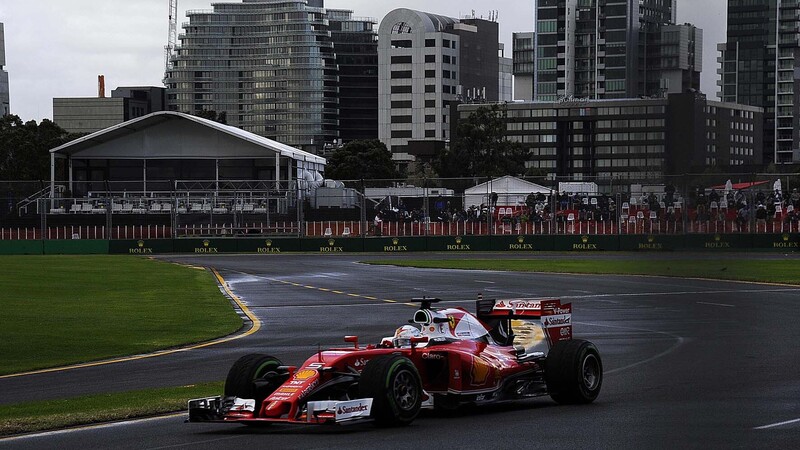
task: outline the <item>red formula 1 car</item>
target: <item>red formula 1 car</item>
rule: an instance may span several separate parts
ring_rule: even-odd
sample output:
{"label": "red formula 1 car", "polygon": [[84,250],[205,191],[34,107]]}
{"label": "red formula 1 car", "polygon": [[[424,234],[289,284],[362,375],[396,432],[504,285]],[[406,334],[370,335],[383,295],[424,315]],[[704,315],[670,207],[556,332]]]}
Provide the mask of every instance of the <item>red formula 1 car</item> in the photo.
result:
{"label": "red formula 1 car", "polygon": [[416,418],[421,408],[454,409],[464,404],[482,404],[548,395],[559,404],[589,403],[595,400],[601,388],[603,373],[601,358],[595,346],[588,341],[572,339],[571,305],[555,300],[523,299],[499,300],[478,300],[475,316],[462,308],[433,309],[439,299],[417,299],[421,304],[409,324],[399,328],[393,337],[386,338],[378,345],[359,346],[357,336],[344,337],[352,346],[319,351],[305,361],[301,367],[285,366],[275,357],[257,354],[243,356],[230,369],[222,396],[189,401],[189,422],[227,422],[247,424],[288,423],[319,424],[373,421],[380,426],[408,425]]}

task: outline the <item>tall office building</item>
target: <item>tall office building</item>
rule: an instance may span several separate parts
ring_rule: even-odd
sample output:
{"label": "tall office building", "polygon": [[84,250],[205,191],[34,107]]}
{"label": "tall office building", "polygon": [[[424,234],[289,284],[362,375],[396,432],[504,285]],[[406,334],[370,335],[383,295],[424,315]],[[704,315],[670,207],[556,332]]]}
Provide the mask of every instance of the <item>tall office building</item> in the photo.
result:
{"label": "tall office building", "polygon": [[328,9],[327,13],[339,71],[339,138],[345,143],[355,140],[378,139],[378,35],[375,26],[378,22],[374,19],[353,17],[353,11]]}
{"label": "tall office building", "polygon": [[8,74],[4,67],[6,63],[5,58],[4,24],[0,22],[0,116],[10,114],[10,100],[9,81]]}
{"label": "tall office building", "polygon": [[800,162],[800,73],[800,3],[794,0],[728,0],[727,42],[719,45],[719,94],[723,101],[758,106],[764,108],[764,163],[785,163]]}
{"label": "tall office building", "polygon": [[168,109],[191,113],[206,110],[226,113],[228,124],[294,146],[317,153],[328,143],[338,140],[339,113],[337,94],[338,72],[328,20],[322,0],[244,0],[240,3],[213,3],[212,11],[190,11],[170,68],[165,74]]}
{"label": "tall office building", "polygon": [[385,16],[379,27],[379,137],[392,151],[394,159],[402,165],[415,159],[409,154],[408,141],[434,140],[443,142],[449,139],[450,103],[459,100],[497,101],[499,97],[500,48],[497,23],[490,20],[471,18],[459,20],[453,18],[402,8],[391,11]]}
{"label": "tall office building", "polygon": [[[534,83],[534,99],[552,101],[567,97],[594,99],[613,98],[631,98],[683,92],[691,88],[699,89],[699,75],[701,68],[702,31],[686,24],[685,30],[675,34],[664,35],[662,27],[675,24],[675,0],[536,0],[536,44],[537,64]],[[661,44],[666,38],[679,40],[675,53],[688,56],[684,64],[672,66],[673,59],[663,57]],[[681,80],[681,85],[667,85],[662,75],[664,70],[688,72],[679,76],[669,76],[670,80]]]}

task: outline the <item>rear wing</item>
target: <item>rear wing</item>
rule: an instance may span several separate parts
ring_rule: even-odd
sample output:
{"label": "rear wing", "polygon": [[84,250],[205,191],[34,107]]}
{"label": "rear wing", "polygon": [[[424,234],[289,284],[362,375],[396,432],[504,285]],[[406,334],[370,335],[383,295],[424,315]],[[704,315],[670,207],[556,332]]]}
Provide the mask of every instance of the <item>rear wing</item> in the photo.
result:
{"label": "rear wing", "polygon": [[[506,299],[479,299],[476,303],[477,317],[492,328],[490,334],[499,342],[513,340],[512,320],[522,320],[536,323],[540,325],[549,346],[553,346],[556,342],[572,339],[571,303],[564,304],[558,299],[532,299],[528,298]],[[506,342],[508,346],[512,342]]]}

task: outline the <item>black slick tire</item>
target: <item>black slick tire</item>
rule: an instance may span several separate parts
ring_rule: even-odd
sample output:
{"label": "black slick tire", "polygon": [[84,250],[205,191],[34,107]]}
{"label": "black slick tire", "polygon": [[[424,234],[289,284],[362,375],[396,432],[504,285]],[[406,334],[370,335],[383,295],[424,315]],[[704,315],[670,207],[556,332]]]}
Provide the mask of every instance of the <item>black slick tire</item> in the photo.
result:
{"label": "black slick tire", "polygon": [[602,361],[598,351],[593,343],[583,340],[577,339],[557,342],[550,350],[545,361],[545,378],[549,394],[553,400],[560,404],[585,404],[593,402],[599,394],[602,385],[603,375]]}
{"label": "black slick tire", "polygon": [[408,425],[418,416],[422,401],[422,388],[420,375],[412,362],[407,358],[401,355],[382,355],[369,361],[363,369],[359,383],[359,393],[364,398],[373,398],[371,416],[378,427],[388,427]]}
{"label": "black slick tire", "polygon": [[[279,368],[283,364],[276,358],[268,355],[256,354],[249,354],[236,361],[228,372],[224,387],[224,396],[229,397],[237,397],[247,399],[255,399],[257,409],[263,400],[277,388],[282,382],[279,376]],[[271,379],[275,382],[267,381]]]}

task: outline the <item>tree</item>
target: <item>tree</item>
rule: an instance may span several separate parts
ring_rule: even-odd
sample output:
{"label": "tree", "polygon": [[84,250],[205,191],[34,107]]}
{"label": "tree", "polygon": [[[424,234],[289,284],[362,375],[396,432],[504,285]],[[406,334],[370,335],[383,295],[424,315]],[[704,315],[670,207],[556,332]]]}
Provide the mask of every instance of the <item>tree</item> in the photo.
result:
{"label": "tree", "polygon": [[491,177],[507,175],[522,175],[525,171],[525,162],[528,158],[528,152],[520,143],[508,141],[505,137],[506,122],[504,109],[497,105],[491,107],[481,106],[465,120],[460,121],[457,127],[457,134],[449,147],[434,160],[434,168],[440,176],[449,178],[462,177]]}
{"label": "tree", "polygon": [[46,119],[38,124],[32,120],[25,123],[16,115],[7,115],[0,118],[0,180],[41,180],[50,178],[50,150],[78,137],[68,133],[52,121]]}
{"label": "tree", "polygon": [[382,179],[394,179],[400,176],[391,157],[391,154],[383,143],[378,140],[360,140],[351,142],[338,149],[328,158],[325,172],[327,178],[339,180],[352,180],[367,179],[371,180]]}

